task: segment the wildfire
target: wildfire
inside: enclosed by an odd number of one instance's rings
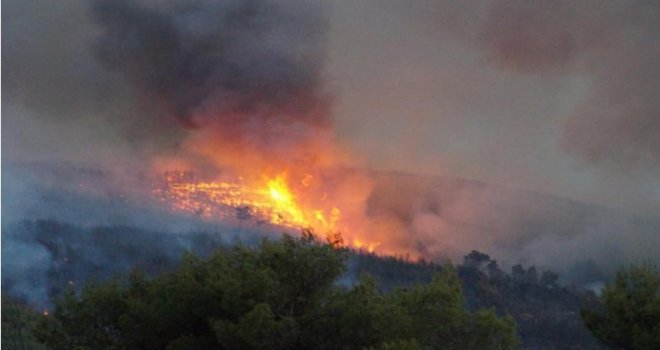
[[[307,174],[295,183],[285,172],[272,176],[264,175],[255,183],[241,178],[230,180],[204,180],[191,172],[166,172],[161,181],[153,190],[154,195],[173,210],[192,214],[206,220],[249,222],[260,224],[269,224],[294,229],[309,228],[318,233],[329,235],[333,235],[339,232],[350,238],[344,241],[354,248],[372,253],[377,251],[381,242],[371,241],[362,238],[355,238],[356,232],[351,232],[349,225],[342,225],[342,211],[332,204],[327,193],[316,193],[314,176]]]
[[[285,176],[279,176],[272,179],[266,179],[268,192],[265,196],[266,201],[260,203],[272,208],[271,221],[277,224],[292,224],[304,226],[309,226],[310,222],[295,201],[291,192],[285,181]]]
[[[392,252],[387,243],[380,244],[384,235],[382,226],[375,230],[366,216],[366,204],[372,188],[372,181],[364,171],[350,170],[350,155],[337,147],[331,127],[324,122],[325,117],[288,115],[285,119],[275,112],[262,115],[219,115],[223,118],[231,118],[232,123],[211,123],[195,130],[182,142],[183,151],[176,155],[164,155],[153,160],[152,165],[154,174],[163,174],[162,179],[154,189],[155,196],[173,210],[192,214],[202,219],[241,225],[273,225],[297,231],[310,228],[319,235],[331,235],[340,232],[345,243],[358,249],[373,252]],[[211,176],[205,177],[210,169],[218,170]],[[210,113],[208,118],[213,121],[217,114]],[[264,123],[251,123],[256,118]]]
[[[381,243],[379,242],[366,242],[359,239],[354,239],[352,242],[352,246],[357,249],[360,250],[365,250],[370,253],[373,253],[378,247]]]
[[[317,232],[331,233],[338,229],[337,224],[341,216],[341,210],[324,201],[326,195],[321,197],[319,206],[304,207],[293,189],[285,172],[272,177],[264,175],[258,184],[250,184],[241,178],[231,181],[205,181],[198,178],[194,173],[186,172],[166,172],[163,178],[163,182],[154,189],[154,194],[162,201],[167,203],[172,209],[192,213],[205,219],[214,220],[236,219],[241,220],[253,220],[258,223],[267,223],[292,228],[311,228]],[[309,187],[313,176],[309,175],[304,177],[299,186],[302,190]]]

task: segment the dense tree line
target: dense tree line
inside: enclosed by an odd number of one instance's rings
[[[580,317],[580,307],[597,303],[595,293],[572,287],[563,286],[559,283],[557,274],[551,271],[541,271],[532,266],[526,268],[520,265],[513,265],[509,271],[503,270],[495,260],[485,253],[473,251],[464,257],[463,262],[456,266],[456,272],[462,283],[462,289],[469,310],[494,309],[498,315],[510,315],[516,320],[518,336],[521,340],[521,346],[526,349],[597,349],[601,347],[598,341],[585,326]],[[433,274],[442,269],[441,265],[425,260],[411,261],[401,257],[384,257],[366,254],[358,254],[353,257],[351,262],[356,274],[364,272],[374,276],[379,282],[380,289],[387,291],[399,287],[412,286],[429,282]]]
[[[22,293],[44,288],[53,297],[83,295],[81,288],[90,278],[104,281],[118,273],[127,275],[132,267],[144,272],[112,282],[123,288],[128,288],[131,279],[153,281],[172,273],[180,273],[182,251],[190,250],[201,259],[188,255],[183,260],[183,267],[195,260],[203,266],[216,250],[229,255],[235,248],[220,235],[212,233],[197,233],[181,235],[146,231],[128,227],[99,227],[85,228],[53,221],[34,221],[3,227],[2,263],[3,295],[2,331],[3,343],[13,348],[39,349],[33,334],[33,325],[42,318],[43,309],[48,308],[51,314],[47,319],[52,320],[53,308],[37,298],[39,308],[18,300],[36,295]],[[500,316],[511,315],[515,320],[521,347],[527,349],[595,349],[614,341],[614,348],[649,349],[640,339],[649,339],[648,334],[657,334],[658,310],[657,292],[658,270],[648,267],[634,273],[626,269],[606,288],[599,298],[595,293],[561,285],[555,273],[517,265],[506,271],[493,259],[484,253],[473,251],[454,270],[460,282],[463,302],[472,315],[482,309],[490,309]],[[343,271],[331,285],[330,290],[348,292],[354,285],[364,289],[369,285],[374,295],[390,301],[404,289],[411,291],[432,286],[433,276],[447,272],[443,265],[424,260],[412,261],[404,257],[379,256],[362,252],[341,251]],[[629,315],[621,319],[622,312],[608,311],[608,304],[612,310],[643,310],[641,321]],[[244,245],[241,249],[249,251],[258,246],[259,240],[242,234]],[[45,251],[51,259],[24,260],[26,246],[37,256]],[[389,343],[390,348],[411,346],[412,341],[400,340]],[[632,305],[647,305],[641,308],[633,308],[621,301],[636,300]],[[28,270],[13,270],[11,266],[29,266]],[[635,325],[634,336],[626,325]],[[656,299],[651,298],[653,289],[656,288]],[[587,326],[580,317],[581,307]],[[372,275],[374,279],[364,278],[364,274]],[[647,292],[632,292],[641,288]],[[620,344],[634,344],[627,348]]]
[[[53,314],[42,319],[37,331],[37,337],[53,349],[337,349],[441,348],[450,349],[512,349],[516,343],[514,323],[511,319],[498,317],[491,311],[468,312],[464,309],[460,282],[452,268],[447,267],[435,275],[430,283],[385,294],[379,292],[373,279],[364,276],[351,288],[339,286],[333,282],[343,273],[347,252],[328,243],[320,243],[309,233],[300,238],[284,237],[278,241],[264,240],[256,249],[243,246],[218,251],[206,260],[187,254],[177,271],[152,278],[135,271],[125,280],[117,279],[104,283],[88,284],[80,294],[69,292],[57,303]]]
[[[3,227],[3,291],[21,298],[35,295],[26,293],[42,288],[54,299],[72,287],[79,289],[90,279],[105,280],[118,273],[127,274],[131,268],[137,268],[150,276],[174,271],[181,261],[182,251],[189,250],[202,257],[209,257],[214,250],[225,249],[237,241],[226,241],[223,234],[210,232],[175,234],[147,231],[131,227],[82,227],[54,221],[28,221]],[[517,322],[518,335],[524,348],[533,349],[557,348],[568,349],[594,348],[596,341],[580,321],[579,310],[585,293],[577,289],[561,287],[556,282],[530,285],[527,279],[512,277],[512,273],[500,270],[495,260],[489,258],[477,266],[471,260],[471,252],[462,264],[456,266],[456,271],[461,283],[465,302],[470,311],[494,308],[498,315],[511,315]],[[346,270],[337,280],[337,284],[350,287],[365,273],[374,277],[379,292],[387,294],[398,288],[413,288],[418,285],[431,283],[433,275],[443,270],[440,264],[425,260],[413,261],[404,257],[379,256],[362,252],[346,252]],[[50,261],[26,262],[37,269],[13,271],[7,261],[15,248],[28,246],[33,252],[48,251]],[[256,246],[260,240],[243,233],[240,240],[250,246]],[[50,308],[45,297],[36,299],[39,310]],[[25,299],[34,304],[35,299]],[[24,281],[31,281],[27,287]]]

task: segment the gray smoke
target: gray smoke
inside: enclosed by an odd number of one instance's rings
[[[324,83],[335,84],[337,134],[365,159],[368,166],[473,178],[596,202],[656,217],[660,205],[660,44],[660,11],[655,1],[485,1],[335,2],[331,14],[319,3],[266,1],[60,1],[56,5],[33,1],[7,0],[2,2],[3,120],[2,151],[4,171],[8,160],[90,162],[134,177],[137,168],[124,166],[118,159],[138,165],[158,154],[178,151],[189,129],[212,125],[226,144],[250,134],[275,155],[274,144],[290,137],[297,127],[316,129],[330,123]],[[429,257],[448,255],[456,257],[477,248],[503,261],[534,263],[567,271],[574,265],[589,275],[595,264],[610,272],[619,264],[640,259],[657,259],[659,222],[573,203],[477,185],[465,186],[447,181],[439,191],[433,181],[395,178],[371,196],[368,215],[388,218],[404,229],[396,240]],[[144,226],[164,218],[111,194],[57,194],[78,186],[67,173],[46,187],[33,168],[26,172],[8,170],[3,175],[3,220],[53,218],[76,222]],[[25,266],[43,263],[44,252],[37,248]],[[23,265],[7,265],[20,274]],[[17,243],[16,254],[27,250]]]
[[[306,3],[287,4],[275,1],[232,1],[226,2],[204,1],[169,1],[155,8],[138,2],[104,0],[93,3],[93,17],[104,31],[94,46],[94,54],[104,66],[111,70],[122,72],[126,79],[137,86],[188,127],[201,126],[217,118],[227,128],[241,128],[235,123],[247,123],[249,118],[263,118],[255,122],[264,123],[270,118],[286,120],[291,119],[313,124],[326,122],[327,113],[317,113],[325,102],[320,87],[320,77],[323,49],[324,20],[318,5]]]
[[[495,1],[488,11],[479,38],[492,58],[501,66],[526,73],[544,74],[558,72],[588,75],[594,87],[590,95],[578,107],[564,125],[562,146],[587,160],[602,164],[626,167],[632,164],[660,166],[660,103],[658,98],[660,89],[660,24],[660,6],[657,2],[641,1],[616,1],[605,4],[599,1],[583,1],[578,3],[571,1]]]
[[[446,1],[418,4],[413,11],[426,11],[421,16],[437,29],[451,34],[455,40],[479,50],[486,61],[498,68],[534,77],[550,79],[560,76],[572,76],[586,78],[590,91],[563,123],[561,147],[587,161],[598,165],[617,168],[654,166],[656,173],[660,166],[660,69],[660,5],[652,1],[578,1],[562,0],[558,1],[490,0],[472,2],[465,4],[455,1]]]
[[[660,247],[660,218],[651,219],[627,215],[615,210],[528,191],[515,190],[462,179],[414,176],[406,174],[379,173],[374,175],[376,185],[368,204],[369,215],[374,218],[387,218],[390,225],[402,227],[401,233],[392,233],[388,240],[398,240],[407,251],[413,251],[428,259],[439,261],[446,259],[459,262],[469,248],[486,252],[501,262],[507,268],[515,264],[533,265],[558,272],[562,281],[582,285],[608,279],[624,264],[645,261],[660,265],[660,256],[656,253]]]
[[[163,231],[152,231],[134,227],[118,225],[106,226],[90,226],[76,225],[54,220],[37,220],[33,221],[21,221],[3,225],[2,266],[2,289],[14,297],[22,299],[35,306],[44,307],[51,307],[53,298],[61,296],[62,292],[69,289],[79,290],[86,283],[92,280],[105,280],[121,274],[126,274],[133,269],[138,269],[149,274],[155,274],[173,270],[177,266],[182,255],[187,251],[202,256],[207,256],[217,249],[223,249],[233,244],[255,245],[259,240],[259,236],[253,231],[239,229],[218,231],[193,231],[186,234],[174,234]]]
[[[3,132],[3,154],[7,159],[36,161],[53,160],[116,166],[119,160],[139,165],[156,155],[176,153],[187,133],[181,126],[192,128],[213,124],[221,138],[241,140],[247,136],[260,137],[273,125],[295,134],[295,128],[308,130],[328,125],[328,100],[320,85],[325,43],[323,37],[326,27],[323,5],[300,2],[258,1],[100,1],[70,0],[52,6],[30,1],[3,1],[3,86],[5,93],[3,104],[3,125],[12,132]]]

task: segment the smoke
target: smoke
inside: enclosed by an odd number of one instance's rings
[[[48,271],[53,260],[49,251],[43,246],[35,245],[31,242],[26,242],[13,238],[9,238],[3,234],[2,255],[2,278],[3,290],[9,291],[11,295],[22,298],[31,302],[44,303],[49,299],[48,283],[46,283],[48,276]]]
[[[103,29],[103,33],[96,43],[94,53],[107,68],[122,72],[126,78],[165,104],[185,125],[194,126],[204,122],[205,118],[230,118],[236,114],[246,117],[283,119],[296,117],[325,118],[325,114],[301,113],[318,106],[323,98],[319,90],[324,21],[315,5],[300,3],[290,7],[277,2],[249,1],[212,2],[204,1],[160,3],[158,9],[127,1],[98,1],[93,6],[93,18]],[[238,121],[229,119],[227,124]]]
[[[120,1],[96,1],[91,14],[103,32],[93,46],[95,56],[108,70],[120,72],[151,103],[158,106],[165,118],[176,118],[183,127],[190,129],[212,129],[211,135],[195,136],[188,148],[207,156],[207,144],[214,142],[213,149],[240,148],[246,156],[256,153],[272,153],[273,145],[286,145],[279,148],[289,151],[295,146],[290,143],[305,143],[323,133],[329,123],[327,98],[321,88],[321,74],[325,23],[321,7],[316,4],[261,1],[233,1],[225,2],[199,1],[189,2],[173,1],[153,7],[138,2]],[[216,159],[228,164],[227,154]]]
[[[210,156],[201,150],[209,139],[262,153],[275,143],[285,152],[295,147],[287,140],[296,139],[312,143],[314,135],[328,128],[328,99],[321,86],[325,26],[322,5],[295,2],[233,1],[219,3],[211,1],[170,1],[155,3],[144,1],[70,1],[54,9],[32,2],[10,1],[3,3],[7,17],[2,26],[8,39],[3,41],[4,80],[8,103],[2,103],[7,122],[12,130],[3,142],[11,159],[80,161],[112,164],[123,157],[133,161],[139,156],[150,160],[159,155],[184,154],[189,158]],[[214,129],[204,142],[190,141],[190,129]],[[92,148],[82,152],[72,144],[89,144]],[[24,137],[34,141],[27,146]]]
[[[222,235],[214,231],[203,232],[196,231],[185,234],[173,234],[166,231],[154,231],[119,225],[105,226],[81,226],[50,220],[38,220],[34,221],[21,221],[3,225],[2,266],[2,282],[3,290],[36,306],[43,307],[50,307],[54,297],[61,297],[63,291],[69,289],[78,290],[89,280],[105,280],[137,269],[148,274],[155,274],[174,270],[186,250],[201,256],[208,256],[216,249],[226,249],[227,245],[238,243],[226,229]],[[242,244],[255,245],[259,240],[259,236],[254,233],[243,232],[239,240]]]
[[[174,122],[160,118],[154,111],[139,107],[134,89],[119,76],[103,68],[93,56],[91,47],[99,35],[98,27],[90,20],[90,3],[85,0],[70,0],[51,7],[36,2],[11,0],[2,3],[3,14],[2,29],[5,34],[2,43],[3,100],[2,105],[3,122],[2,143],[3,161],[61,161],[111,167],[138,165],[164,149],[170,149],[180,141],[181,133],[173,126]]]
[[[300,169],[299,180],[315,167],[335,166],[348,158],[341,150],[345,145],[365,161],[363,166],[471,178],[587,201],[657,217],[660,206],[660,63],[660,12],[655,3],[639,1],[497,1],[337,2],[325,6],[318,3],[279,1],[66,1],[50,7],[34,1],[6,0],[3,5],[3,162],[42,160],[87,163],[130,176],[152,166],[157,169],[248,170],[259,177],[267,166]],[[609,273],[618,262],[657,257],[659,222],[585,204],[470,182],[375,174],[375,188],[363,173],[324,169],[313,177],[326,180],[329,198],[347,202],[355,217],[368,217],[363,233],[385,251],[406,251],[429,258],[458,257],[475,248],[502,260],[541,264],[543,268],[584,269],[589,259]],[[90,186],[101,192],[78,194],[74,178],[85,171],[66,165],[71,171],[46,184],[36,170],[3,172],[3,219],[56,218],[76,223],[126,224],[160,230],[161,226],[148,226],[165,219],[162,212],[145,210],[151,203],[127,203],[119,195],[143,193],[146,184],[124,178],[105,191],[106,177]],[[173,219],[162,224],[184,232],[195,225]],[[42,262],[43,251],[35,250],[33,265]]]
[[[563,126],[562,147],[588,161],[609,166],[627,167],[634,165],[659,167],[660,163],[660,104],[657,97],[660,86],[660,50],[656,44],[660,38],[660,9],[657,3],[642,1],[611,2],[605,5],[597,1],[576,2],[568,1],[547,2],[537,1],[494,1],[488,11],[479,32],[478,40],[494,63],[502,67],[528,74],[548,74],[560,72],[566,74],[582,74],[588,76],[592,87],[586,99],[580,103]]]
[[[517,190],[461,179],[413,176],[408,174],[376,173],[374,190],[368,201],[368,215],[375,220],[386,219],[388,226],[398,228],[388,230],[384,244],[392,244],[405,251],[414,252],[427,259],[460,261],[469,248],[489,253],[507,267],[520,263],[557,271],[564,282],[582,285],[607,279],[625,263],[649,261],[658,264],[660,260],[656,252],[660,244],[660,238],[657,233],[660,226],[660,219],[647,219],[624,214],[615,210],[537,193]]]
[[[330,82],[337,93],[336,124],[344,137],[369,163],[380,167],[458,175],[564,195],[648,213],[658,208],[657,188],[660,120],[657,95],[660,79],[658,65],[658,12],[656,3],[641,1],[616,1],[606,4],[596,1],[482,1],[467,3],[455,1],[421,1],[405,7],[395,2],[327,5],[289,2],[186,2],[68,1],[53,9],[34,2],[4,1],[3,80],[7,102],[3,103],[4,124],[14,132],[4,132],[5,157],[96,161],[144,153],[180,153],[182,144],[196,153],[210,153],[198,142],[190,141],[188,133],[173,124],[216,129],[204,137],[262,150],[275,143],[284,153],[292,148],[286,139],[312,139],[318,126],[330,124],[328,111],[330,103],[322,83]],[[80,150],[77,144],[88,144],[91,149]],[[637,185],[629,185],[631,175]]]
[[[390,169],[392,164],[420,171],[460,175],[598,203],[623,210],[600,208],[525,192],[509,192],[496,187],[447,182],[443,185],[398,179],[398,189],[387,191],[369,203],[411,233],[410,245],[428,254],[443,253],[457,257],[465,247],[480,249],[510,262],[520,261],[558,269],[568,279],[585,280],[584,266],[596,263],[601,277],[612,273],[620,263],[648,259],[657,263],[660,196],[660,67],[660,9],[657,3],[642,1],[617,1],[605,3],[597,1],[467,1],[426,1],[407,4],[387,3],[381,11],[369,5],[351,7],[349,11],[363,14],[373,10],[377,16],[357,26],[348,11],[336,11],[349,32],[363,27],[380,29],[354,39],[337,34],[335,42],[361,48],[350,60],[335,56],[334,79],[347,79],[341,67],[357,57],[374,64],[368,75],[352,78],[347,106],[368,115],[368,108],[394,123],[393,131],[370,132],[369,144],[392,145],[393,157],[385,159],[381,166]],[[340,113],[355,119],[355,114],[339,106]],[[378,47],[389,44],[403,55]],[[647,219],[624,214],[620,211],[647,215]],[[394,119],[388,108],[405,118]],[[378,59],[368,53],[373,50],[379,53]],[[411,161],[400,161],[412,154]],[[391,89],[395,81],[401,88]]]
[[[396,10],[408,15],[419,15],[426,23],[419,28],[435,30],[465,47],[476,51],[482,62],[500,70],[513,72],[536,79],[547,80],[559,77],[582,77],[588,86],[586,96],[568,113],[562,127],[560,146],[584,160],[601,166],[625,168],[632,166],[659,168],[660,164],[660,105],[657,92],[660,85],[660,50],[656,44],[660,38],[660,12],[658,3],[645,1],[614,1],[604,4],[599,1],[510,1],[491,0],[462,4],[454,1],[422,2],[408,10],[393,6]]]

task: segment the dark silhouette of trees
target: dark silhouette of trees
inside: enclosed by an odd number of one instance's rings
[[[460,280],[465,302],[469,310],[492,309],[498,315],[509,315],[517,321],[517,332],[523,349],[600,349],[599,343],[584,325],[580,317],[580,309],[583,304],[596,302],[593,292],[574,287],[560,286],[558,273],[515,264],[509,271],[502,270],[497,262],[486,254],[478,251],[473,251],[464,257],[462,264],[455,267]],[[429,283],[433,275],[443,270],[446,266],[422,260],[415,262],[397,257],[381,257],[371,254],[354,254],[349,263],[352,267],[353,274],[368,273],[378,280],[378,289],[387,292],[399,287],[412,288],[416,285]]]
[[[617,349],[660,349],[660,274],[654,265],[631,266],[618,272],[614,281],[605,286],[599,298],[602,304],[598,307],[582,310],[582,317],[586,325],[599,340],[611,347]]]
[[[480,252],[473,249],[469,254],[464,257],[464,261],[463,266],[470,268],[481,269],[483,265],[488,263],[491,260],[489,255]]]
[[[145,273],[144,279],[150,281],[153,277],[174,272],[181,266],[183,251],[190,250],[197,256],[209,258],[219,249],[224,254],[232,253],[232,241],[227,239],[226,232],[197,232],[184,235],[141,230],[133,227],[114,226],[89,228],[53,221],[29,221],[3,227],[3,249],[11,249],[11,243],[29,247],[36,252],[47,252],[48,260],[32,265],[28,276],[20,270],[11,270],[3,263],[3,295],[11,295],[25,305],[21,310],[32,313],[32,319],[41,319],[44,308],[52,309],[48,296],[60,296],[75,288],[81,296],[80,288],[89,280],[106,281],[116,274],[128,275],[132,266]],[[514,269],[517,278],[512,277],[512,269],[501,267],[496,260],[466,258],[463,263],[454,267],[461,282],[464,302],[468,310],[493,309],[498,316],[511,315],[516,321],[521,347],[531,349],[598,349],[598,342],[584,325],[580,316],[580,308],[587,304],[598,305],[595,293],[580,288],[561,285],[556,273],[520,266]],[[374,277],[378,294],[390,294],[401,288],[412,290],[419,285],[426,286],[433,280],[433,276],[445,270],[445,265],[426,260],[413,261],[404,257],[380,256],[363,252],[346,252],[343,272],[333,283],[330,289],[348,290],[357,284],[365,273]],[[24,322],[3,322],[2,336],[28,331]],[[397,340],[370,347],[375,348],[408,348],[417,342]],[[241,240],[250,247],[258,247],[260,239],[241,232]],[[127,286],[129,280],[127,276],[118,284],[123,288]],[[471,257],[486,257],[485,253],[475,252]],[[187,337],[179,342],[190,343],[194,338]],[[335,237],[330,241],[339,242],[341,237]],[[466,260],[477,260],[477,265]],[[31,284],[25,286],[26,277]],[[47,293],[34,293],[43,289]],[[3,317],[11,315],[3,312]]]
[[[412,349],[434,348],[457,349],[511,349],[517,346],[513,319],[498,316],[492,311],[465,311],[460,281],[451,265],[439,269],[430,282],[386,293],[380,292],[374,279],[364,274],[351,288],[335,283],[345,269],[348,252],[330,243],[320,242],[308,231],[300,238],[285,236],[279,241],[265,240],[255,248],[240,246],[218,251],[207,260],[190,254],[185,255],[177,271],[152,277],[136,271],[127,276],[102,283],[89,283],[79,294],[71,291],[58,301],[54,313],[42,319],[36,331],[37,337],[52,349],[321,349]]]

